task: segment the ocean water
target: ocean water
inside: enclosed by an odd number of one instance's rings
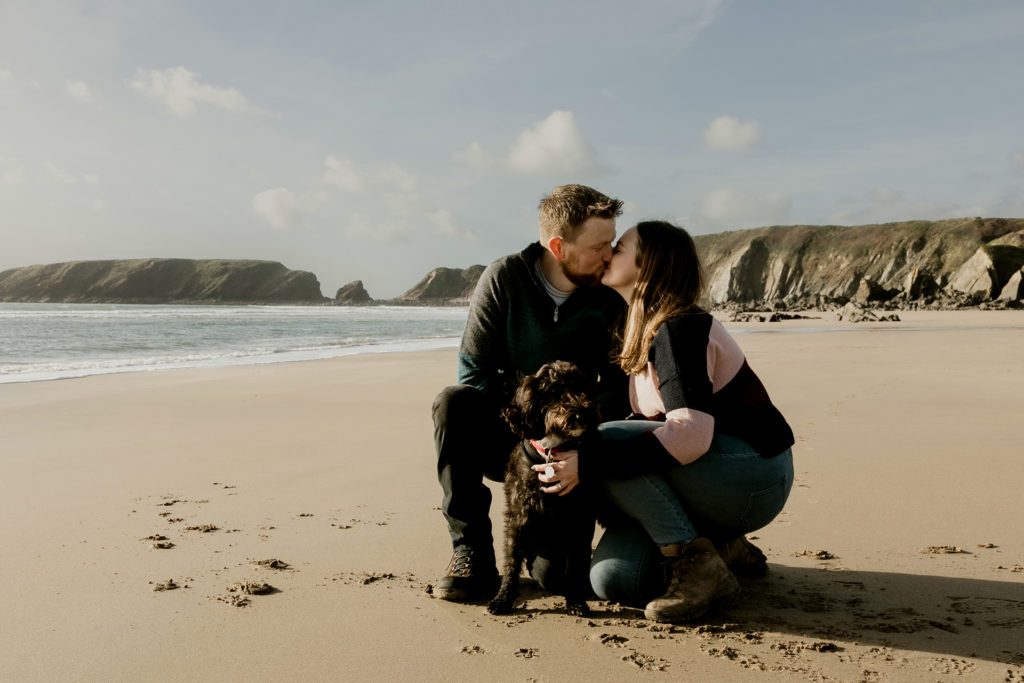
[[[220,306],[48,304],[22,304],[0,303],[0,383],[37,381],[121,372],[257,364],[328,358],[356,354],[422,350],[457,346],[467,319],[467,308],[447,307]]]

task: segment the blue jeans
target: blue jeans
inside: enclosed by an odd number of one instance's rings
[[[603,484],[606,497],[628,518],[610,523],[596,549],[592,560],[590,577],[595,593],[603,599],[640,607],[665,591],[661,555],[658,546],[677,542],[687,543],[700,536],[723,542],[766,526],[781,512],[793,485],[793,465],[791,449],[771,458],[763,457],[741,439],[716,434],[708,452],[690,464],[676,466],[660,474],[645,474],[625,480],[608,480]],[[651,421],[619,421],[601,424],[600,433],[602,440],[620,441],[641,432],[655,429],[663,423]],[[623,461],[628,464],[629,453],[623,452]]]

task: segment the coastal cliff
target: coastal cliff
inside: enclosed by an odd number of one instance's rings
[[[477,282],[485,269],[483,265],[475,265],[465,269],[441,267],[433,269],[421,281],[393,301],[397,303],[411,303],[445,305],[458,305],[468,303]]]
[[[978,304],[992,300],[1019,301],[1020,297],[1010,290],[1024,265],[1024,219],[976,218],[935,221],[919,221],[850,227],[828,226],[777,226],[694,237],[707,269],[708,295],[714,304],[782,301],[794,305],[814,305],[829,301],[956,303]]]
[[[831,308],[853,302],[891,308],[926,306],[945,309],[963,306],[1018,307],[1024,299],[1024,219],[972,218],[856,226],[778,226],[694,236],[706,269],[707,295],[713,307]],[[0,273],[0,301],[19,302],[121,303],[289,303],[348,305],[466,305],[485,266],[433,269],[413,287],[394,299],[375,300],[358,279],[338,289],[334,299],[323,298],[316,276],[307,271],[293,271],[274,261],[150,259],[113,261],[84,261],[17,268]]]
[[[0,301],[17,302],[106,303],[155,304],[172,303],[321,303],[325,301],[315,274],[304,271],[294,271],[277,262],[249,260],[139,259],[135,260],[112,260],[80,261],[23,267],[0,272]]]
[[[974,218],[936,221],[917,221],[848,227],[838,226],[778,226],[694,236],[706,270],[707,294],[713,307],[770,305],[797,308],[840,306],[850,301],[893,308],[924,305],[945,308],[979,304],[1015,306],[1024,298],[1024,219]],[[432,271],[414,287],[390,303],[463,304],[470,296],[484,266],[473,266],[467,269],[439,268]]]

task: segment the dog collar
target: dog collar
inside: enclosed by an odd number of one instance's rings
[[[546,448],[540,445],[536,440],[530,439],[530,443],[538,452],[546,457],[560,453],[561,449],[557,446],[552,448]]]

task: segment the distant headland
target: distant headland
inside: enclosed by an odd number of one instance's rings
[[[886,308],[1020,307],[1024,296],[1024,219],[972,218],[853,226],[778,226],[694,236],[707,268],[708,297],[715,307],[831,308],[851,302]],[[374,300],[359,279],[340,287],[333,298],[323,297],[317,277],[311,272],[291,270],[274,261],[158,259],[80,261],[21,267],[0,272],[0,302],[172,304],[439,305],[466,305],[485,266],[475,265],[468,268],[435,268],[405,293],[393,299]]]

